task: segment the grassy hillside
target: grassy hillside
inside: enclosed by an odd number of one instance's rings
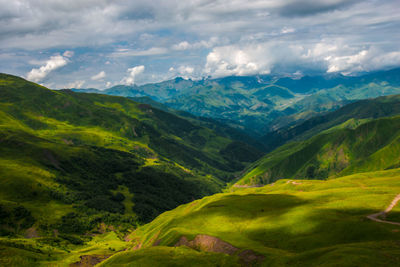
[[[281,180],[272,185],[255,188],[239,188],[233,192],[213,195],[176,208],[159,216],[152,222],[139,228],[130,235],[132,249],[114,255],[99,266],[185,266],[189,261],[201,266],[236,266],[253,264],[264,266],[395,266],[400,260],[400,247],[397,241],[400,237],[399,226],[367,220],[367,215],[383,211],[400,191],[400,169],[387,171],[358,174],[325,181],[295,180]],[[398,214],[398,209],[389,212],[387,218],[395,219]],[[221,257],[216,257],[214,253],[220,253]]]
[[[355,173],[369,171],[390,169],[399,167],[400,161],[398,154],[400,143],[400,116],[382,118],[374,120],[365,120],[351,119],[342,124],[329,129],[305,141],[292,142],[278,148],[265,156],[251,166],[237,184],[262,184],[271,183],[282,178],[321,179]]]
[[[393,95],[371,99],[361,100],[347,105],[337,110],[321,116],[316,116],[309,119],[296,125],[285,127],[269,133],[260,139],[266,147],[268,151],[272,150],[291,140],[304,140],[313,136],[325,130],[343,123],[352,119],[358,120],[369,119],[392,116],[400,114],[400,95]]]
[[[197,198],[220,191],[225,182],[229,180],[250,161],[258,158],[261,152],[245,143],[233,140],[206,127],[199,126],[181,117],[120,97],[75,93],[69,90],[53,91],[10,75],[0,74],[0,229],[1,235],[20,236],[29,235],[27,228],[32,229],[34,235],[52,235],[54,230],[67,235],[81,234],[97,229],[101,223],[118,226],[123,230],[132,227],[137,223],[149,221],[160,213]]]

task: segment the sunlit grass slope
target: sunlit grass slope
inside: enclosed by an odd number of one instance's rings
[[[198,245],[194,251],[184,247],[172,248],[184,236],[191,241],[199,235],[213,236],[239,249],[229,257],[237,263],[227,262],[226,266],[233,266],[240,263],[241,252],[249,251],[264,258],[256,264],[266,266],[396,266],[400,261],[400,226],[381,223],[369,220],[365,216],[384,210],[396,195],[400,193],[400,169],[386,171],[363,173],[324,181],[310,180],[280,180],[274,184],[255,188],[237,189],[233,192],[217,194],[180,206],[174,210],[163,213],[150,223],[139,228],[131,234],[132,246],[140,249],[117,253],[100,266],[163,266],[164,262],[172,262],[178,266],[184,266],[188,259],[202,266],[217,266],[227,257],[214,259],[211,255],[207,257],[203,255],[210,247]],[[399,216],[398,209],[388,213],[394,219]],[[181,256],[187,252],[188,258]]]
[[[399,168],[400,160],[398,152],[400,151],[400,117],[396,116],[370,120],[366,119],[362,120],[351,119],[343,123],[325,131],[304,141],[292,142],[282,146],[269,153],[250,167],[237,184],[262,184],[271,183],[281,178],[316,179],[323,179],[361,172]]]

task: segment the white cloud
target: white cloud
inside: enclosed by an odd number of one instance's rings
[[[328,70],[327,71],[328,73],[333,72],[348,71],[353,72],[359,71],[357,72],[364,71],[362,64],[364,60],[368,55],[368,51],[367,50],[363,50],[358,53],[354,55],[346,56],[339,56],[335,57],[333,56],[329,56],[325,59],[329,62]]]
[[[291,33],[295,32],[295,29],[290,27],[284,27],[281,29],[281,33],[284,34]]]
[[[112,83],[111,82],[107,82],[106,85],[107,88],[111,87]]]
[[[134,84],[137,76],[144,72],[145,68],[143,65],[139,65],[141,66],[136,66],[128,69],[127,72],[128,72],[128,76],[124,77],[121,81],[121,83],[126,85],[130,85]]]
[[[172,46],[172,50],[181,51],[192,49],[210,48],[217,44],[219,42],[219,38],[215,37],[211,37],[208,41],[203,40],[198,42],[189,43],[188,41],[183,41],[179,43]]]
[[[55,55],[57,56],[53,56],[48,60],[47,60],[45,65],[37,69],[32,69],[27,75],[27,79],[34,82],[38,82],[42,80],[52,71],[64,66],[68,63],[68,59],[60,55]]]
[[[231,75],[239,75],[239,76],[256,74],[259,73],[265,74],[270,73],[271,64],[272,64],[268,43],[263,45],[252,45],[242,48],[234,46],[215,47],[207,56],[207,61],[205,67],[205,73],[214,77],[219,77]]]
[[[172,49],[173,48],[175,50],[186,50],[192,47],[191,43],[190,45],[189,42],[185,41],[181,42],[179,44],[173,45]]]
[[[183,75],[190,74],[192,74],[194,72],[194,68],[190,66],[180,66],[178,69],[179,73]]]
[[[85,81],[84,80],[81,80],[77,81],[70,83],[66,86],[63,88],[75,88],[80,89],[85,83]]]
[[[106,75],[105,71],[100,71],[99,73],[91,77],[91,80],[101,80],[106,77]]]

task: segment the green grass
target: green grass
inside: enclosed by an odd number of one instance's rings
[[[156,249],[152,248],[154,241],[159,240],[160,249],[169,251],[182,235],[190,239],[200,234],[217,237],[242,250],[249,249],[265,256],[263,265],[270,266],[294,265],[299,266],[387,266],[400,261],[400,247],[397,241],[400,237],[399,227],[371,221],[365,216],[385,209],[400,191],[400,169],[395,170],[358,174],[325,181],[295,180],[280,180],[274,184],[258,188],[237,189],[233,192],[213,195],[178,207],[159,216],[152,222],[139,228],[131,234],[133,247],[141,243],[142,249],[115,255],[103,264],[117,262],[135,264],[142,257],[151,257]],[[174,256],[161,254],[159,260],[171,260]],[[398,210],[392,213],[397,216]],[[177,260],[177,265],[182,261]]]
[[[116,256],[109,259],[98,265],[102,266],[161,266],[165,267],[182,266],[240,266],[235,258],[223,254],[208,252],[200,252],[189,248],[181,247],[176,248],[170,247],[153,247],[148,249],[135,252],[128,251],[120,253]]]
[[[87,236],[85,244],[79,245],[74,245],[62,238],[57,238],[53,237],[29,239],[5,238],[0,238],[0,265],[5,266],[68,266],[73,263],[80,261],[80,256],[87,255],[112,255],[127,248],[127,243],[121,240],[113,231],[109,233],[102,234],[89,238]]]
[[[400,116],[395,116],[370,120],[355,121],[353,120],[347,121],[342,124],[329,129],[307,140],[303,141],[292,142],[282,146],[271,152],[250,166],[245,173],[237,182],[237,184],[267,184],[283,178],[308,179],[325,179],[329,177],[336,177],[356,173],[389,169],[399,167],[400,161],[398,157],[400,134]]]

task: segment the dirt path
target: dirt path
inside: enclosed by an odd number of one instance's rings
[[[390,224],[395,225],[400,225],[400,223],[398,222],[386,221],[378,218],[381,216],[384,218],[386,217],[387,213],[389,213],[397,204],[400,200],[400,194],[398,194],[392,201],[388,207],[385,210],[378,213],[372,214],[367,216],[368,219],[378,222]]]

